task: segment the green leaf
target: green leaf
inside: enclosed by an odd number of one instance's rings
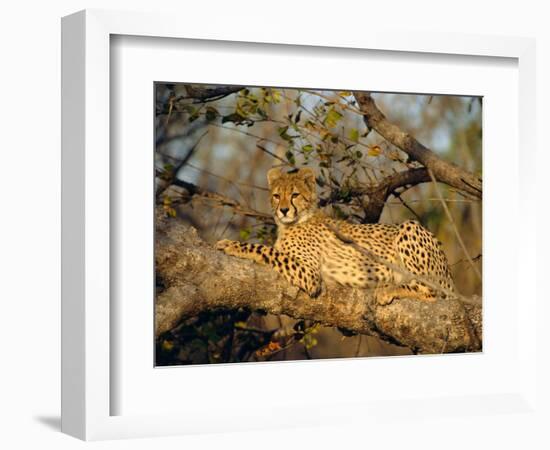
[[[271,96],[274,104],[275,103],[279,103],[281,100],[281,93],[279,90],[271,88]]]
[[[337,111],[333,108],[331,108],[327,114],[324,122],[325,124],[328,128],[332,128],[336,126],[339,121],[343,118],[343,115]]]
[[[302,342],[303,344],[308,350],[314,347],[318,344],[316,337],[315,337],[310,334],[305,334],[303,338],[302,337]]]
[[[352,199],[351,194],[351,192],[346,188],[342,188],[338,193],[338,197],[342,202],[347,203]]]
[[[336,205],[332,205],[333,212],[335,213],[336,218],[341,219],[347,219],[348,217],[348,215],[340,208]]]
[[[313,146],[311,144],[307,144],[307,145],[302,146],[302,151],[308,153],[313,151]]]
[[[239,232],[239,236],[241,240],[245,240],[249,239],[251,232],[252,231],[248,228],[244,228],[246,229],[241,229]]]
[[[359,133],[358,129],[354,128],[352,128],[349,133],[349,139],[353,141],[354,142],[358,142],[359,138]]]
[[[277,130],[280,137],[285,140],[287,141],[291,141],[296,137],[288,135],[287,132],[289,127],[287,126],[283,127],[281,127]]]
[[[245,125],[250,126],[254,125],[254,121],[243,116],[236,112],[229,115],[222,117],[222,124],[226,123],[227,122],[232,122],[236,124],[237,125]]]
[[[182,106],[183,111],[188,112],[186,113],[192,114],[196,113],[196,108],[193,106],[189,104],[186,104]]]
[[[294,166],[296,162],[295,159],[293,152],[290,149],[286,151],[285,156],[290,164]]]

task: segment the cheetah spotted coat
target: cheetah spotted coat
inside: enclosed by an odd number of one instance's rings
[[[437,239],[416,221],[408,221],[399,225],[387,224],[354,224],[328,217],[317,208],[315,180],[313,170],[305,168],[293,173],[284,173],[278,169],[272,169],[268,175],[274,214],[278,227],[278,237],[274,246],[226,240],[218,241],[217,248],[230,255],[253,260],[270,266],[281,274],[291,283],[299,287],[313,297],[319,294],[324,284],[337,283],[346,286],[367,289],[375,289],[377,300],[382,304],[387,304],[399,297],[415,298],[419,300],[430,301],[441,295],[413,278],[415,274],[428,278],[448,291],[453,291],[454,287],[446,257]],[[366,249],[366,253],[361,252],[335,235],[334,229],[359,246]],[[403,272],[412,275],[403,283]],[[391,269],[392,264],[404,270],[398,271]],[[377,255],[376,259],[369,257],[370,253]]]

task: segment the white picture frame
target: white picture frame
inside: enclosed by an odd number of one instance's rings
[[[118,174],[111,172],[111,154],[110,109],[114,94],[110,89],[111,39],[113,35],[228,42],[259,45],[284,44],[278,51],[290,51],[291,46],[328,49],[332,52],[363,49],[417,55],[459,55],[474,57],[506,58],[517,61],[518,87],[513,99],[517,99],[519,143],[513,148],[535,149],[535,47],[533,39],[461,35],[364,30],[328,35],[310,30],[306,33],[288,30],[282,35],[276,27],[265,26],[260,29],[218,24],[215,29],[190,21],[183,28],[180,19],[169,15],[87,10],[64,18],[62,24],[62,124],[62,211],[62,430],[66,433],[87,440],[156,436],[215,431],[349,422],[355,424],[382,413],[385,419],[399,421],[405,411],[413,417],[433,407],[443,416],[494,415],[506,410],[516,414],[541,414],[541,405],[537,404],[536,365],[537,355],[531,343],[536,341],[536,293],[534,285],[525,288],[523,302],[511,302],[518,313],[513,326],[518,327],[509,342],[514,348],[516,372],[496,393],[470,392],[463,397],[381,397],[370,403],[359,397],[356,402],[285,405],[284,399],[275,407],[267,426],[268,411],[258,411],[254,416],[242,411],[227,419],[234,409],[222,409],[217,413],[168,413],[112,414],[114,390],[121,388],[112,379],[113,358],[119,356],[112,348],[112,338],[117,332],[110,305],[111,287],[111,188]],[[519,182],[511,188],[515,193],[517,212],[522,218],[520,227],[535,227],[534,209],[528,193],[534,189],[529,174],[535,172],[534,152],[523,151],[518,162]],[[523,233],[512,249],[520,260],[534,262],[516,267],[518,284],[534,272],[535,236],[530,233]],[[263,376],[282,369],[272,366],[247,369]],[[365,365],[351,362],[341,369],[361,373]],[[456,368],[468,364],[466,359],[455,359],[449,364]],[[400,413],[395,413],[391,405],[400,402]],[[315,366],[301,365],[313,374]],[[186,373],[180,372],[179,376],[184,384]],[[490,354],[480,355],[490,360]],[[357,376],[349,378],[358,383]]]

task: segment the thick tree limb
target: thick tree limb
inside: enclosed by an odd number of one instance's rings
[[[369,128],[373,129],[388,141],[406,153],[413,159],[421,163],[427,168],[431,169],[437,180],[467,193],[478,198],[482,198],[482,180],[478,177],[451,163],[445,161],[439,157],[431,150],[424,146],[413,137],[389,121],[378,108],[370,94],[366,92],[361,92],[355,91],[354,95],[358,103],[360,109],[364,115],[364,121]]]
[[[173,329],[183,318],[195,316],[202,311],[223,308],[235,309],[241,307],[264,311],[274,314],[283,314],[299,319],[314,320],[326,326],[335,326],[358,333],[376,336],[386,341],[409,347],[415,352],[430,353],[476,351],[481,350],[481,306],[463,303],[457,300],[440,300],[434,303],[428,303],[406,299],[400,299],[387,306],[379,306],[367,291],[335,287],[325,288],[320,297],[313,299],[289,284],[273,270],[246,260],[230,257],[214,249],[200,239],[195,230],[174,219],[162,218],[160,214],[157,223],[156,250],[156,271],[164,290],[157,295],[156,306],[156,336]]]

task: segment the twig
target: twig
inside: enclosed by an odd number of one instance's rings
[[[159,183],[159,186],[156,193],[157,197],[161,195],[174,181],[177,177],[178,173],[182,167],[186,164],[193,155],[197,147],[203,138],[209,133],[207,129],[197,140],[187,153],[181,160],[166,154],[159,152],[158,153],[164,157],[168,157],[178,162],[172,170],[171,170],[168,178],[162,179],[163,183]]]
[[[459,232],[455,222],[445,201],[442,195],[438,185],[435,177],[431,169],[428,169],[428,172],[433,182],[436,194],[439,199],[450,222],[456,237],[469,263],[480,281],[483,279],[479,270],[475,265],[469,253]]]
[[[269,189],[261,186],[258,186],[254,184],[236,181],[233,181],[226,177],[217,174],[200,167],[198,167],[188,162],[187,166],[193,169],[223,180],[229,183],[236,185],[248,187],[256,189],[265,191],[269,191]]]
[[[343,98],[342,96],[338,95],[337,98],[344,101],[344,103],[339,103],[339,104],[343,109],[347,109],[356,113],[363,116],[363,112],[358,108],[354,106]],[[333,99],[317,91],[315,91],[304,89],[303,92],[305,92],[311,95],[314,95],[331,102],[335,102],[335,99]]]
[[[452,267],[459,264],[466,262],[468,262],[467,259],[461,259],[449,265]],[[474,261],[476,261],[481,258],[482,258],[482,254],[481,253],[471,259]]]
[[[284,161],[284,160],[263,146],[258,143],[257,142],[256,147],[259,149],[269,155],[280,160]]]
[[[265,214],[243,205],[232,199],[221,194],[214,192],[205,190],[191,183],[179,179],[175,179],[172,184],[185,189],[189,193],[190,197],[208,200],[212,201],[214,207],[231,207],[235,213],[242,215],[256,218],[265,222],[272,223],[274,218],[269,214]]]
[[[270,330],[265,330],[258,328],[247,326],[243,326],[235,324],[234,328],[240,331],[255,333],[263,335],[270,336],[274,334],[277,330],[278,329]]]
[[[210,123],[211,126],[213,126],[231,131],[240,133],[250,137],[252,137],[262,141],[270,142],[276,145],[282,145],[282,143],[266,138],[241,130],[237,128],[231,128],[213,123]],[[264,148],[260,147],[259,148],[264,151],[271,156],[285,163],[288,161],[271,152]]]
[[[392,194],[393,194],[395,198],[397,198],[402,205],[407,209],[420,221],[420,217],[419,216],[406,201],[402,198],[400,193],[396,191],[393,191]]]
[[[355,353],[355,357],[358,357],[360,355],[360,351],[362,342],[362,335],[358,335],[358,341]]]
[[[473,200],[475,199],[470,200],[466,199],[453,199],[445,198],[446,203],[475,203],[480,201],[478,200]],[[408,203],[421,203],[425,201],[433,201],[440,202],[440,198],[423,198],[421,199],[411,200],[407,200]],[[396,203],[398,202],[386,202],[389,204],[399,204],[402,202]]]

